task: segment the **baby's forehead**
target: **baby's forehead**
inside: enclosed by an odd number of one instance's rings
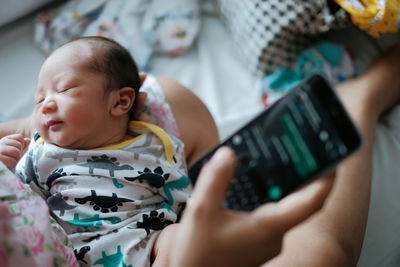
[[[94,56],[95,55],[103,54],[106,49],[107,45],[104,41],[81,38],[81,39],[74,40],[60,47],[60,48],[67,47],[65,48],[70,48],[75,51],[79,52],[82,54]]]
[[[92,68],[96,63],[95,56],[95,52],[92,46],[86,42],[80,41],[69,43],[56,49],[46,60],[45,65],[55,66],[63,66],[85,67]]]
[[[74,56],[81,58],[81,59],[86,60],[94,57],[94,49],[93,45],[92,45],[87,42],[80,40],[78,41],[74,41],[65,45],[60,47],[54,51],[54,54],[58,53],[71,55]]]

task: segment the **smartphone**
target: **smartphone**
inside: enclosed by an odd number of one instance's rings
[[[360,147],[362,141],[361,136],[328,81],[322,75],[314,75],[304,81],[293,89],[285,96],[264,110],[244,126],[224,141],[208,152],[189,167],[189,176],[194,185],[202,167],[220,146],[229,146],[234,150],[237,157],[237,166],[235,175],[230,184],[224,203],[225,207],[237,210],[251,210],[266,202],[279,200],[305,184],[334,168],[340,162]]]

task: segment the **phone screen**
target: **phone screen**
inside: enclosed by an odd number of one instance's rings
[[[301,85],[294,89],[286,96],[278,101],[220,145],[228,145],[234,149],[238,160],[237,170],[227,195],[226,207],[244,210],[250,210],[264,202],[277,201],[305,183],[311,178],[327,170],[355,150],[360,144],[360,137],[338,99],[326,81],[321,76],[314,76]],[[193,175],[197,177],[195,168],[190,169],[189,176]],[[209,157],[196,164],[202,166]]]

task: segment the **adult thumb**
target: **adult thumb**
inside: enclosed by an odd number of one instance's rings
[[[198,202],[208,209],[220,209],[228,187],[235,172],[236,164],[236,158],[233,150],[227,147],[223,147],[218,150],[207,164],[202,168],[195,186],[191,201],[191,203]]]

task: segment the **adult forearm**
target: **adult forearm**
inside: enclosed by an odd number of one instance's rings
[[[355,266],[358,260],[360,253],[364,236],[368,212],[371,174],[369,165],[371,166],[369,153],[365,147],[364,149],[344,163],[338,170],[334,186],[322,210],[309,219],[309,220],[288,232],[284,240],[283,252],[275,259],[265,266]]]
[[[359,258],[365,231],[369,207],[373,142],[378,118],[381,112],[374,107],[372,90],[367,90],[365,80],[354,80],[344,84],[338,89],[345,104],[363,136],[363,145],[361,149],[337,167],[334,186],[323,208],[306,222],[295,228],[286,235],[282,252],[277,258],[267,264],[275,266],[355,266]],[[367,93],[363,95],[362,90]]]
[[[27,118],[24,118],[12,121],[0,123],[0,138],[4,137],[4,136],[16,133],[20,133],[24,136],[30,138],[32,135],[32,129],[30,117],[25,117]]]

